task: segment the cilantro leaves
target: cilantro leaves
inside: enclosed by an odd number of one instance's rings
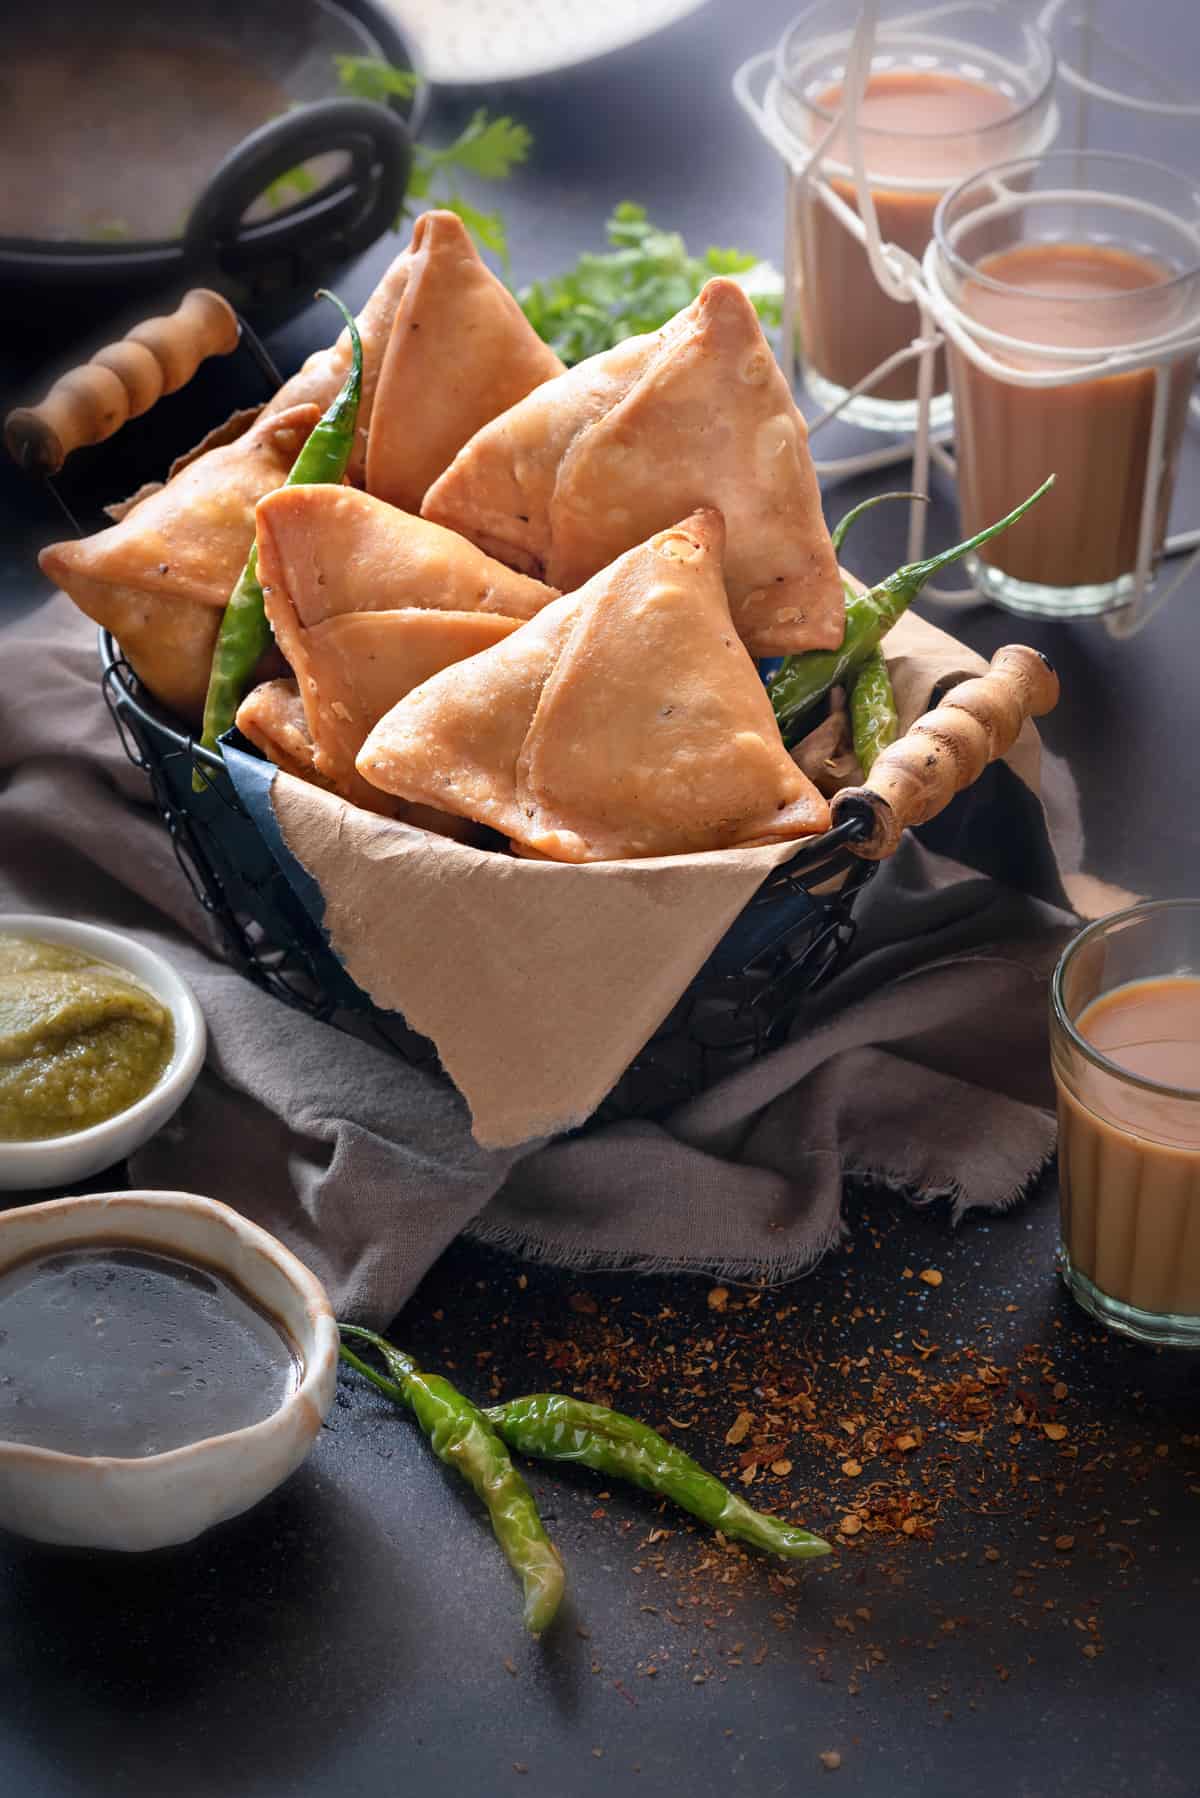
[[[727,275],[741,282],[766,325],[776,327],[781,323],[782,282],[777,270],[754,256],[737,250],[710,247],[702,257],[691,256],[680,234],[666,231],[649,222],[645,208],[628,201],[617,207],[605,227],[612,249],[606,254],[584,254],[571,271],[524,288],[518,297],[531,324],[569,366],[630,336],[656,330],[696,297],[704,283],[714,275]]]

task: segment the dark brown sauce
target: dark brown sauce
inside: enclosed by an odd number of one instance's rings
[[[120,1244],[96,1244],[31,1258],[0,1272],[0,1438],[80,1456],[141,1458],[254,1424],[276,1411],[299,1382],[299,1356],[284,1330],[225,1275],[211,1268]]]

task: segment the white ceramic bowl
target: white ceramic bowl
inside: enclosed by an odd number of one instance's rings
[[[29,1257],[90,1244],[119,1243],[206,1264],[232,1278],[287,1329],[302,1359],[301,1380],[277,1410],[253,1425],[144,1458],[81,1457],[0,1439],[0,1526],[42,1542],[120,1550],[147,1550],[190,1540],[211,1525],[245,1511],[286,1479],[302,1463],[333,1400],[338,1356],[338,1330],[328,1299],[316,1277],[274,1237],[218,1202],[185,1193],[140,1191],[64,1198],[0,1212],[0,1271]]]
[[[0,913],[0,932],[79,949],[117,966],[149,988],[171,1011],[174,1022],[174,1045],[170,1060],[154,1087],[142,1099],[104,1122],[67,1135],[24,1142],[0,1141],[0,1191],[44,1189],[72,1184],[117,1164],[156,1133],[178,1109],[194,1084],[205,1058],[206,1032],[203,1016],[192,990],[166,959],[122,934],[98,927],[39,914]]]

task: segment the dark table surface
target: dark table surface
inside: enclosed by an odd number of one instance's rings
[[[555,1272],[458,1243],[429,1274],[396,1330],[413,1351],[480,1394],[565,1385],[649,1415],[698,1456],[736,1478],[748,1448],[771,1444],[747,1494],[829,1531],[867,1488],[871,1523],[806,1579],[719,1546],[650,1502],[583,1474],[533,1480],[572,1574],[566,1621],[540,1647],[521,1637],[517,1591],[474,1507],[385,1403],[347,1380],[309,1463],[274,1499],[184,1550],[137,1559],[62,1555],[11,1542],[0,1545],[0,1787],[23,1798],[170,1792],[180,1798],[373,1798],[388,1792],[575,1795],[612,1790],[791,1793],[827,1778],[848,1795],[1200,1793],[1200,1708],[1192,1631],[1200,1598],[1200,1361],[1108,1340],[1069,1303],[1054,1280],[1055,1195],[1052,1174],[1011,1214],[954,1228],[945,1204],[918,1209],[863,1187],[847,1193],[848,1241],[803,1281],[776,1292],[733,1286],[713,1303],[709,1279]],[[775,38],[789,14],[783,0],[713,4],[642,47],[548,81],[479,96],[528,120],[538,139],[537,157],[504,194],[518,279],[549,272],[596,242],[611,203],[632,196],[697,242],[732,241],[779,256],[782,174],[729,97],[733,63]],[[1200,646],[1200,576],[1137,639],[1116,644],[1098,623],[1053,628],[977,609],[951,625],[981,651],[1019,637],[1048,649],[1063,675],[1064,700],[1044,733],[1078,775],[1091,871],[1157,897],[1200,888],[1200,770],[1189,729]],[[0,602],[9,613],[41,601],[32,549],[59,531],[51,507],[1,474]],[[871,577],[899,560],[903,521],[882,511],[860,533],[857,567]],[[271,346],[289,369],[327,333],[328,320],[309,313]],[[1156,25],[1200,49],[1192,0],[1155,0]],[[1200,455],[1191,441],[1176,513],[1200,512]],[[380,245],[345,284],[346,298],[365,296],[393,245]],[[936,491],[930,541],[950,540],[954,498]],[[439,108],[447,129],[478,97],[450,95]],[[755,1419],[740,1447],[724,1440],[741,1409]]]

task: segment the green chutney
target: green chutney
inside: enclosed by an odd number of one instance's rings
[[[120,969],[72,947],[0,934],[0,1140],[25,1142],[66,1136],[110,1119],[139,1101],[157,1083],[170,1058],[174,1040],[172,1013],[154,994]]]

